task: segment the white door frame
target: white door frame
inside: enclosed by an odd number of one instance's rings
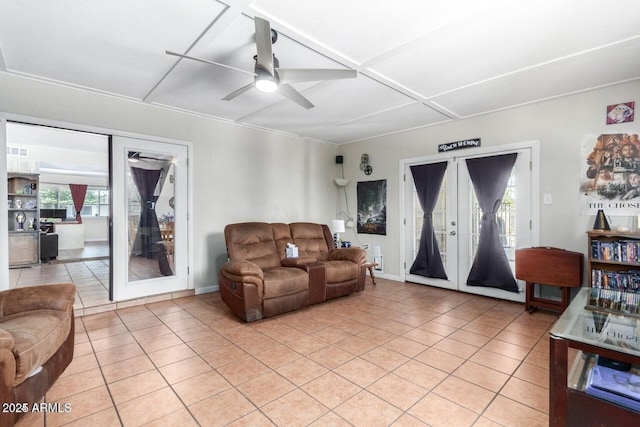
[[[184,144],[174,144],[145,139],[114,136],[111,143],[112,186],[111,197],[113,215],[112,220],[112,244],[114,249],[111,260],[111,270],[113,277],[113,301],[121,301],[153,295],[186,290],[184,281],[188,276],[188,268],[184,254],[187,241],[187,226],[189,219],[189,210],[187,206],[188,182],[186,178],[188,174],[188,153]],[[130,263],[129,232],[128,178],[130,166],[127,155],[131,150],[145,153],[172,154],[174,158],[174,168],[172,173],[175,178],[175,184],[165,183],[166,186],[175,185],[175,208],[174,259],[172,275],[153,278],[130,281],[129,270]]]
[[[8,233],[5,231],[8,230],[8,218],[7,213],[0,215],[0,230],[4,230],[0,235],[0,290],[6,290],[10,288],[9,277]],[[2,177],[2,182],[6,182],[7,176],[7,163],[6,148],[7,144],[6,137],[6,120],[4,115],[0,114],[0,177]],[[8,200],[8,190],[7,185],[0,185],[0,200]]]
[[[6,121],[14,121],[30,124],[47,126],[65,129],[131,138],[185,145],[187,149],[189,159],[193,158],[193,142],[141,134],[68,122],[47,119],[4,112],[0,111],[0,152],[0,180],[6,181],[7,176],[6,163]],[[8,238],[7,233],[0,233],[0,279],[4,279],[0,284],[0,290],[9,289]],[[194,248],[193,235],[193,219],[189,217],[187,227],[188,238],[187,245],[187,289],[194,289],[192,269]],[[193,168],[188,167],[188,212],[193,212]],[[4,231],[8,228],[6,216],[0,216],[0,225]],[[0,197],[4,196],[3,200],[7,200],[7,189],[5,185],[0,187]]]
[[[404,159],[399,160],[399,206],[406,211],[400,213],[399,218],[399,230],[400,268],[400,280],[404,282],[407,276],[405,266],[414,261],[407,258],[406,243],[406,230],[409,219],[406,210],[407,203],[405,172],[408,166],[449,160],[461,157],[480,157],[510,151],[525,149],[531,149],[531,246],[538,246],[540,238],[540,159],[539,140],[532,140],[523,142],[487,147],[473,148],[427,156]]]

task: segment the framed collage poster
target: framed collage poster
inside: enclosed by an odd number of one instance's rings
[[[596,138],[590,137],[585,137],[582,144],[583,165],[581,171],[580,187],[581,197],[581,214],[586,215],[593,215],[600,209],[604,210],[607,215],[616,215],[621,216],[636,215],[640,206],[640,142],[638,134],[602,134]]]
[[[376,180],[376,181],[357,182],[357,207],[358,211],[357,228],[357,233],[386,235],[386,180]]]

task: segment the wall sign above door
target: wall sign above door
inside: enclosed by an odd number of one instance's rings
[[[453,150],[474,147],[481,147],[481,138],[476,138],[472,139],[465,140],[442,144],[438,145],[438,152],[442,153],[443,152],[447,152]]]

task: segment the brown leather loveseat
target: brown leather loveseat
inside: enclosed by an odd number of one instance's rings
[[[0,292],[0,394],[2,399],[3,409],[0,413],[0,426],[10,426],[27,413],[33,411],[34,405],[39,403],[49,389],[72,360],[74,348],[74,316],[73,307],[76,288],[73,284],[53,284],[12,289]]]
[[[366,270],[366,252],[360,248],[350,248],[336,249],[328,225],[302,222],[288,224],[278,223],[249,222],[227,225],[224,232],[229,261],[224,264],[219,274],[220,296],[234,314],[249,322],[272,316],[363,290]],[[298,249],[298,258],[286,258],[287,243],[295,244]]]

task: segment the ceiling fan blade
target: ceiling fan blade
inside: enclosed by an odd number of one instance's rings
[[[253,82],[239,89],[222,98],[222,100],[229,101],[242,94],[252,88],[253,88],[254,84]]]
[[[220,67],[236,71],[250,75],[255,77],[256,73],[234,67],[219,63],[203,59],[190,56],[169,51],[165,51],[166,54],[192,60]]]
[[[273,52],[272,47],[271,30],[269,21],[258,17],[254,17],[255,25],[255,33],[257,52],[257,57],[256,61],[258,66],[259,66],[274,76]]]
[[[296,69],[290,68],[286,69],[282,68],[278,68],[277,71],[281,82],[293,83],[325,80],[329,80],[355,78],[357,77],[357,71],[349,69]]]
[[[315,106],[311,102],[291,86],[285,83],[281,83],[278,88],[278,93],[279,93],[287,98],[292,101],[307,109],[313,108]]]

